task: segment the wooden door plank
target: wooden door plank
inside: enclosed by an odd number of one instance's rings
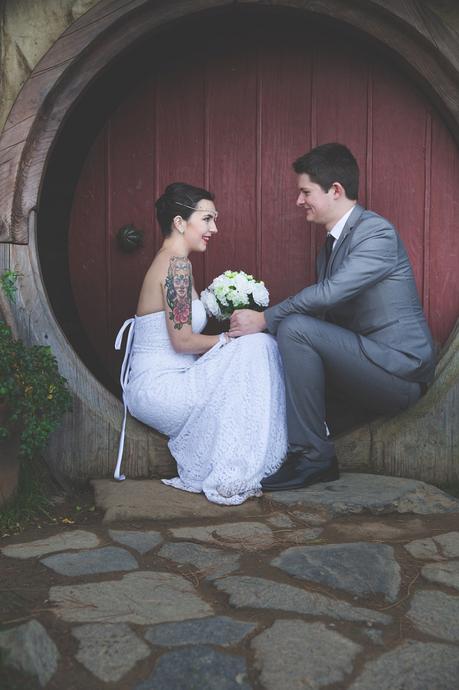
[[[316,72],[314,80],[315,88],[317,144],[337,141],[345,145],[352,151],[359,165],[361,182],[358,202],[365,206],[367,202],[366,195],[368,122],[368,80],[370,76],[371,61],[362,46],[356,47],[336,35],[331,43],[318,42],[316,49],[315,68]]]
[[[101,361],[105,364],[107,359],[108,313],[108,305],[109,299],[107,289],[108,270],[106,248],[106,167],[105,163],[106,153],[106,130],[105,127],[93,144],[81,173],[75,192],[71,216],[69,236],[69,257],[71,284],[78,312],[87,335]]]
[[[127,95],[122,103],[110,119],[107,167],[107,258],[109,269],[109,289],[110,299],[108,319],[108,340],[107,347],[111,353],[112,367],[118,368],[121,356],[113,350],[113,343],[117,332],[125,319],[135,314],[138,296],[143,279],[154,255],[153,220],[153,198],[155,163],[154,137],[155,129],[154,98],[154,85],[149,79]],[[143,232],[144,246],[130,253],[124,252],[118,245],[117,235],[120,229],[130,223]]]
[[[167,185],[173,182],[184,182],[200,187],[208,187],[205,172],[205,88],[203,66],[198,53],[186,61],[182,58],[172,60],[162,66],[158,73],[157,93],[156,97],[157,125],[155,137],[156,161],[156,177],[155,198],[161,195]],[[204,286],[203,268],[204,264],[204,256],[195,253],[191,257],[195,286],[199,292]],[[158,249],[162,241],[161,233],[157,230],[156,246]]]
[[[375,65],[373,76],[373,132],[372,136],[373,164],[372,175],[373,179],[372,202],[372,209],[386,217],[396,226],[405,245],[412,264],[419,294],[422,300],[423,274],[423,256],[425,181],[425,143],[427,110],[423,99],[415,87],[387,61],[378,60]]]
[[[262,211],[262,237],[263,277],[268,287],[272,305],[315,280],[314,260],[310,253],[310,239],[315,230],[306,222],[304,213],[296,206],[297,190],[297,179],[292,167],[293,161],[308,150],[311,144],[311,54],[307,47],[300,46],[294,50],[286,45],[276,45],[274,50],[264,50],[260,62],[262,129],[261,147]]]
[[[434,336],[438,343],[443,343],[451,332],[458,318],[459,300],[459,235],[458,231],[459,205],[458,191],[459,185],[459,158],[457,146],[452,136],[438,115],[434,112],[432,124],[431,204],[429,248],[429,267],[430,322]]]
[[[227,269],[242,270],[255,274],[257,263],[256,228],[256,164],[257,122],[256,111],[257,97],[256,74],[254,55],[248,47],[222,40],[217,50],[208,62],[206,91],[209,182],[216,195],[216,201],[221,215],[219,221],[220,234],[210,246],[206,260],[206,283],[210,282],[215,276]]]

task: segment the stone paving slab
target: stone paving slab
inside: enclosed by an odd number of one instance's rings
[[[271,528],[259,522],[245,522],[197,527],[174,528],[170,530],[170,534],[177,539],[189,539],[217,545],[242,552],[247,551],[271,549],[274,545],[283,543],[302,544],[317,541],[324,529],[320,528],[314,528],[294,529],[294,523],[286,516],[289,526]]]
[[[459,560],[452,561],[441,563],[428,564],[423,567],[421,571],[422,576],[427,580],[434,583],[443,584],[456,589],[459,590]]]
[[[105,682],[114,682],[120,679],[135,666],[137,662],[149,656],[151,651],[147,644],[140,639],[125,623],[89,624],[76,627],[72,631],[73,636],[79,641],[79,647],[75,658],[95,676]]]
[[[57,573],[68,576],[73,576],[92,575],[113,572],[130,571],[138,568],[138,564],[134,557],[126,550],[118,547],[108,547],[90,550],[84,550],[77,553],[62,553],[50,556],[41,560],[40,562]]]
[[[42,624],[35,620],[31,620],[25,624],[0,632],[0,651],[2,655],[2,662],[8,665],[37,677],[39,682],[43,688],[55,674],[60,656],[57,647],[46,631]]]
[[[287,509],[289,510],[289,514],[297,520],[306,524],[309,526],[319,526],[323,525],[329,521],[330,517],[327,507],[323,507],[319,505],[313,506],[313,512],[305,512],[301,510],[292,510],[289,506]]]
[[[34,557],[39,557],[51,553],[62,551],[85,549],[93,548],[99,545],[100,541],[96,535],[90,532],[82,530],[71,530],[42,539],[20,544],[10,545],[1,549],[1,551],[5,556],[23,559]]]
[[[346,602],[331,598],[316,592],[309,592],[293,586],[257,577],[245,576],[229,576],[213,582],[217,588],[230,596],[229,604],[236,608],[249,608],[273,610],[280,610],[317,616],[326,616],[337,620],[362,621],[370,624],[375,623],[387,624],[391,622],[391,617],[365,608],[352,606]]]
[[[217,616],[215,617],[176,623],[166,623],[151,627],[145,632],[145,639],[153,645],[168,646],[179,646],[201,644],[207,644],[223,646],[233,645],[239,642],[256,628],[256,624],[235,620],[225,616]]]
[[[213,614],[213,608],[197,595],[193,586],[189,581],[178,575],[160,572],[138,572],[127,574],[119,580],[106,581],[86,584],[50,587],[49,598],[56,616],[68,622],[130,622],[135,624],[144,625],[195,618],[207,617]]]
[[[459,512],[459,500],[428,484],[417,480],[358,473],[342,473],[340,480],[329,483],[317,484],[305,489],[286,492],[273,492],[271,496],[274,503],[309,510],[319,507],[327,510],[330,518],[365,511],[369,511],[374,514],[400,513],[437,514],[452,512]]]
[[[459,642],[459,597],[453,596],[437,591],[425,591],[421,590],[414,593],[407,615],[417,629],[429,635],[453,642]]]
[[[323,529],[315,527],[317,528],[308,528],[292,530],[286,530],[278,531],[275,535],[277,544],[284,545],[288,543],[297,545],[302,544],[306,544],[312,542],[320,543],[321,539],[320,539]]]
[[[187,542],[179,543],[167,543],[159,550],[159,556],[182,565],[190,565],[197,569],[200,575],[210,580],[223,576],[235,571],[239,568],[239,555],[235,553],[226,553],[222,550]]]
[[[383,544],[369,544],[362,542],[354,543],[293,547],[284,551],[270,563],[297,578],[315,582],[360,596],[365,596],[382,593],[387,601],[394,602],[398,597],[401,583],[400,568],[394,556],[393,547]]]
[[[413,541],[405,545],[405,549],[415,558],[425,560],[444,560],[450,558],[455,558],[459,557],[459,532],[450,532],[447,533]]]
[[[413,518],[400,527],[385,524],[383,521],[375,521],[367,522],[363,521],[358,524],[339,523],[339,522],[333,524],[334,532],[341,537],[361,541],[367,540],[372,541],[382,541],[396,539],[398,540],[411,538],[425,529],[424,525],[421,519],[417,518]]]
[[[251,644],[255,652],[255,663],[261,672],[260,679],[264,690],[302,690],[320,688],[340,681],[352,671],[354,659],[362,649],[359,645],[321,623],[308,623],[298,620],[277,620],[270,628],[254,638]]]
[[[459,557],[459,532],[451,532],[438,535],[433,538],[436,543],[440,548],[444,557],[447,558],[455,558]]]
[[[225,654],[204,645],[197,645],[166,653],[160,657],[152,674],[147,680],[135,686],[134,690],[251,690],[251,686],[247,680],[247,672],[245,659],[241,656]]]
[[[141,519],[158,520],[164,520],[178,518],[220,518],[240,516],[259,516],[263,511],[262,502],[258,499],[251,499],[238,506],[224,506],[211,503],[202,494],[194,494],[169,487],[163,484],[158,480],[127,480],[120,482],[109,479],[100,479],[91,481],[95,494],[95,502],[97,507],[105,511],[104,522]]]
[[[159,532],[151,530],[143,531],[138,530],[134,531],[124,530],[116,530],[110,529],[108,532],[111,539],[116,542],[132,548],[142,555],[146,553],[158,545],[162,542],[162,537]]]
[[[459,656],[457,647],[435,643],[428,643],[408,640],[394,649],[367,663],[357,680],[350,685],[349,690],[457,690],[459,675]]]
[[[416,539],[403,546],[414,558],[421,560],[444,560],[444,557],[441,553],[438,546],[433,539],[429,537],[430,538]]]
[[[269,525],[274,528],[282,528],[286,529],[295,527],[295,523],[291,519],[289,516],[282,513],[278,513],[267,519]]]
[[[171,529],[170,532],[174,538],[178,539],[195,540],[217,545],[224,546],[237,550],[257,550],[268,549],[272,547],[274,543],[274,538],[272,530],[264,524],[259,522],[241,522],[237,523],[230,523],[197,527],[188,527]]]

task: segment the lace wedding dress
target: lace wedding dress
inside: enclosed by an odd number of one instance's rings
[[[125,406],[133,416],[169,437],[169,448],[177,463],[178,477],[163,482],[176,488],[194,492],[203,492],[210,501],[221,504],[240,504],[249,497],[261,495],[260,480],[275,471],[281,464],[287,448],[285,397],[281,360],[275,339],[271,335],[255,334],[238,338],[225,345],[220,341],[203,356],[176,353],[168,336],[165,311],[128,319],[119,332],[115,346],[119,349],[124,330],[131,325],[121,375]],[[201,332],[207,322],[203,304],[197,299],[192,302],[192,332]],[[124,432],[124,427],[115,477],[119,478]]]

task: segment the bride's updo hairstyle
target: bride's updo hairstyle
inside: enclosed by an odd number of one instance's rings
[[[157,219],[164,237],[170,236],[172,231],[172,224],[173,218],[179,215],[185,220],[189,218],[198,204],[203,199],[213,201],[214,195],[207,190],[190,185],[186,183],[176,182],[167,186],[163,194],[155,203]]]

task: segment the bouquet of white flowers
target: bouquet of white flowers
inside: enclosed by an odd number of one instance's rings
[[[257,281],[252,275],[248,275],[243,271],[232,271],[228,270],[214,279],[207,289],[201,292],[201,299],[208,315],[216,317],[220,321],[228,319],[235,309],[249,308],[260,312],[269,305],[269,293],[265,286],[263,281]]]

